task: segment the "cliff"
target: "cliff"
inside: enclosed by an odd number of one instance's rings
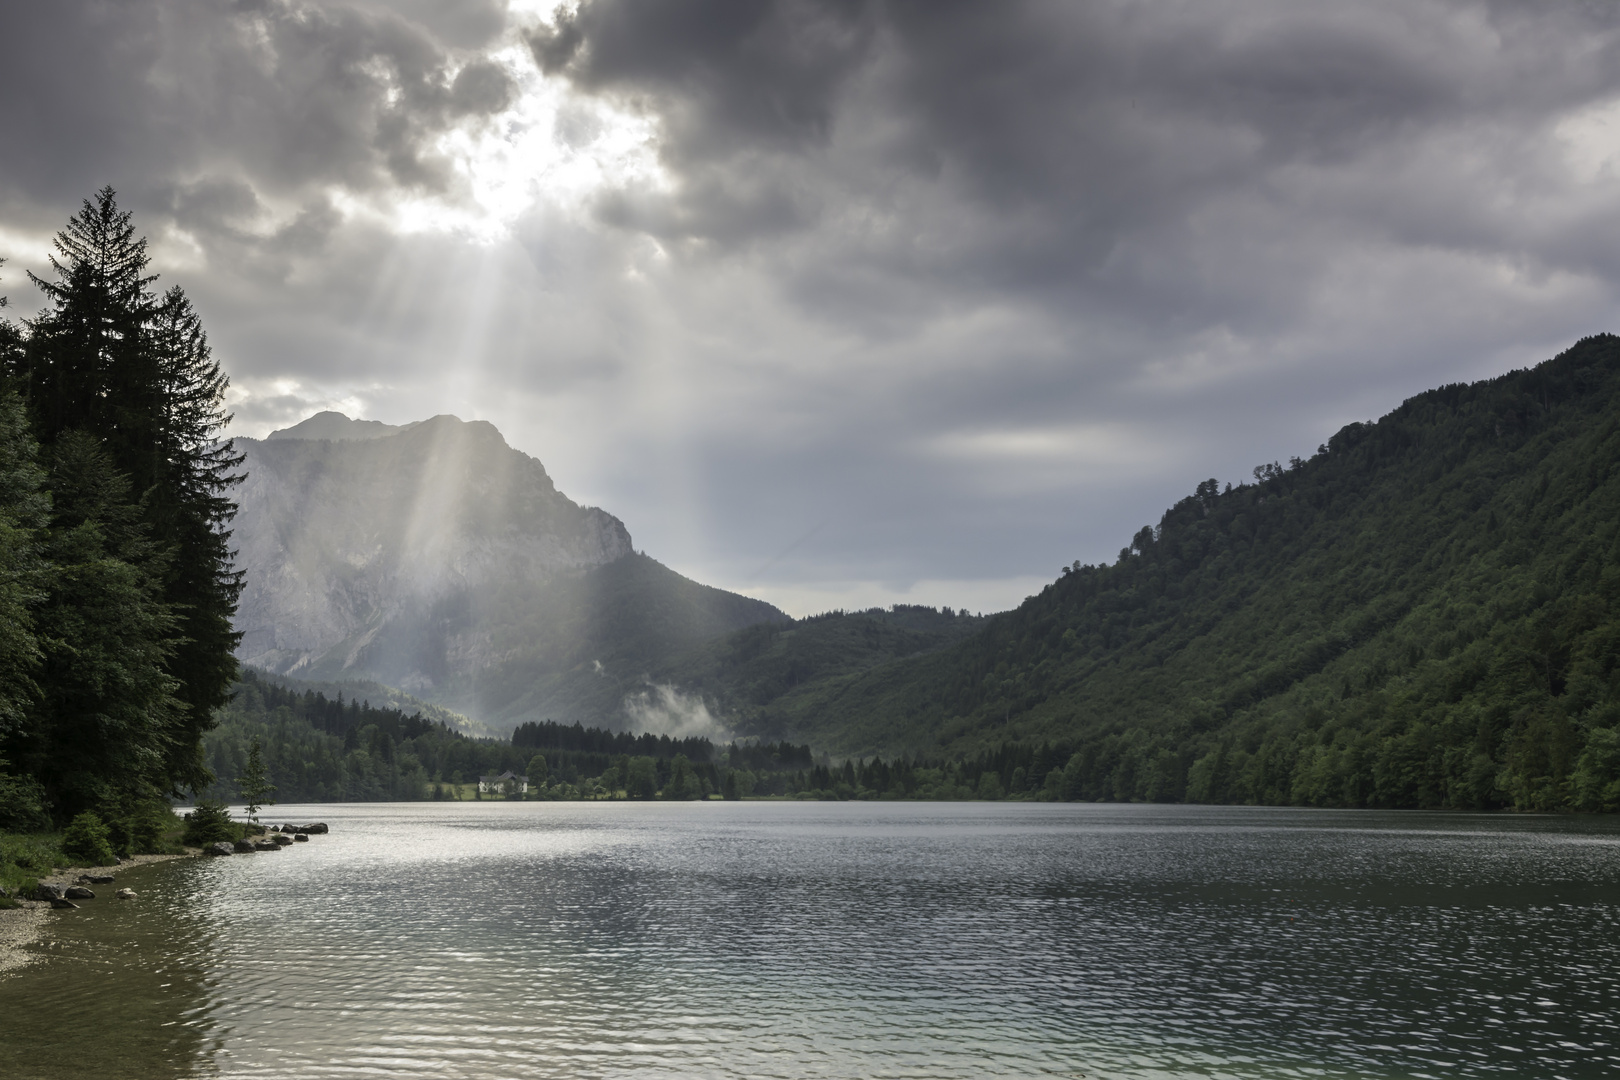
[[[318,679],[373,679],[481,718],[509,724],[546,710],[550,697],[534,688],[584,665],[594,676],[608,657],[620,657],[620,679],[634,679],[632,668],[712,635],[784,616],[768,605],[699,586],[640,556],[603,582],[593,574],[633,556],[631,537],[622,522],[603,510],[580,506],[558,491],[540,462],[510,447],[492,425],[444,416],[397,428],[326,413],[262,440],[236,440],[246,459],[233,540],[246,581],[236,619],[242,661],[271,672]],[[562,703],[565,718],[612,724],[619,699],[597,692],[588,707]]]

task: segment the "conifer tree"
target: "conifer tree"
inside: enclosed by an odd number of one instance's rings
[[[186,735],[182,706],[175,694],[179,684],[166,670],[176,643],[177,621],[161,593],[168,554],[148,538],[139,505],[129,499],[128,480],[113,468],[110,457],[86,432],[63,432],[52,452],[49,480],[54,506],[43,552],[52,564],[48,594],[35,613],[44,655],[40,670],[41,699],[16,746],[15,761],[41,782],[60,816],[144,797],[173,786],[173,762]]]
[[[264,805],[273,804],[272,796],[277,789],[270,783],[268,772],[264,765],[260,740],[255,737],[251,743],[247,760],[241,776],[236,778],[236,783],[250,822],[258,824],[258,812]]]
[[[86,202],[57,237],[51,263],[56,280],[30,276],[49,301],[46,311],[29,323],[24,347],[7,355],[7,365],[24,392],[37,439],[49,449],[74,432],[83,432],[105,451],[111,471],[127,479],[130,501],[147,527],[146,538],[165,556],[149,563],[161,570],[153,599],[169,628],[159,645],[170,686],[162,769],[165,785],[177,790],[206,784],[210,778],[200,755],[200,735],[212,725],[212,711],[226,700],[237,668],[232,653],[239,636],[230,627],[242,579],[232,568],[226,526],[235,509],[229,495],[241,457],[219,435],[229,420],[222,403],[227,381],[211,354],[199,318],[183,291],[174,287],[160,297],[153,290],[145,239],[137,237],[129,212],[120,210],[110,186]]]
[[[40,600],[45,568],[38,551],[38,534],[45,524],[49,501],[43,490],[44,473],[35,462],[37,447],[28,432],[26,417],[20,400],[9,388],[0,383],[0,747],[9,733],[19,730],[38,690],[34,680],[40,655],[32,608]]]
[[[233,651],[240,637],[230,624],[242,585],[242,574],[233,568],[227,525],[237,509],[227,492],[241,477],[233,474],[244,458],[217,436],[230,420],[222,407],[227,380],[211,353],[199,317],[182,290],[174,286],[163,296],[150,326],[151,348],[156,357],[161,407],[154,451],[151,515],[157,534],[173,547],[174,557],[166,584],[166,598],[176,606],[183,641],[169,667],[180,683],[178,695],[186,707],[184,744],[194,752],[203,731],[212,726],[214,710],[226,702],[237,670]],[[176,779],[192,787],[207,780],[200,756],[194,754],[181,763]]]

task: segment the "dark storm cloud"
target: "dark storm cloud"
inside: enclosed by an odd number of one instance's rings
[[[833,118],[835,94],[869,52],[876,22],[866,5],[855,0],[757,2],[753,0],[696,0],[690,3],[586,4],[573,13],[559,12],[557,26],[538,28],[528,38],[541,70],[564,74],[591,91],[624,88],[643,97],[648,105],[668,114],[677,131],[665,151],[678,159],[706,157],[718,152],[755,152],[762,145],[790,147],[825,140]]]
[[[491,114],[505,108],[514,92],[508,75],[480,59],[453,73],[454,57],[436,37],[394,12],[347,6],[329,9],[269,0],[128,0],[118,3],[24,4],[7,16],[6,45],[0,47],[0,144],[28,151],[0,155],[0,191],[12,212],[43,204],[59,216],[63,194],[113,182],[139,204],[170,198],[178,214],[195,205],[207,224],[226,186],[236,216],[257,210],[255,192],[295,195],[333,183],[357,190],[396,186],[442,190],[450,181],[431,145],[436,137],[469,114]],[[489,5],[466,5],[470,21],[489,20]],[[199,200],[187,183],[213,189]]]
[[[1299,220],[1330,214],[1422,242],[1541,256],[1494,208],[1444,194],[1455,177],[1437,173],[1423,223],[1410,220],[1414,191],[1401,191],[1383,205],[1359,204],[1349,178],[1376,182],[1391,160],[1449,133],[1498,144],[1489,164],[1531,181],[1549,117],[1615,92],[1617,44],[1612,10],[1585,6],[1522,8],[1464,4],[1364,5],[892,2],[706,2],[650,5],[619,0],[591,0],[529,39],[539,62],[594,93],[615,94],[663,119],[662,155],[684,184],[666,206],[607,201],[609,221],[726,244],[787,228],[814,228],[854,204],[897,226],[868,235],[861,262],[889,271],[1020,292],[1087,288],[1083,302],[1138,304],[1162,317],[1167,306],[1192,321],[1234,315],[1229,292],[1189,278],[1203,269],[1176,259],[1196,246],[1200,214],[1222,212],[1221,200],[1258,201],[1274,212],[1253,243],[1293,236]],[[1289,267],[1248,298],[1265,312],[1267,295],[1291,304]],[[1338,177],[1340,190],[1309,193],[1310,205],[1288,205],[1314,173]],[[947,205],[934,221],[919,190],[932,188]]]
[[[1620,26],[1612,6],[1412,0],[1333,5],[1274,0],[1131,2],[892,0],[587,0],[546,21],[492,0],[72,0],[14,7],[0,41],[0,244],[14,305],[28,306],[20,271],[39,267],[16,236],[46,237],[87,193],[111,181],[200,306],[256,432],[331,406],[398,423],[445,410],[496,420],[514,444],[541,456],[566,490],[625,516],[640,545],[719,585],[769,565],[770,586],[1046,577],[1074,557],[1103,558],[1205,476],[1240,480],[1256,462],[1307,453],[1342,423],[1376,415],[1426,387],[1536,362],[1583,334],[1613,328],[1620,269]],[[455,138],[494,133],[514,147],[524,131],[546,131],[556,146],[511,165],[529,207],[482,206]],[[432,217],[445,207],[503,227],[470,236]],[[655,137],[643,146],[622,113],[643,118]],[[663,172],[613,162],[651,153]]]
[[[1533,362],[1582,334],[1609,327],[1620,276],[1614,172],[1579,177],[1562,123],[1620,97],[1620,36],[1615,8],[1594,5],[1189,3],[705,2],[658,4],[588,0],[528,39],[541,67],[656,119],[673,187],[621,189],[597,203],[604,224],[655,235],[689,273],[702,277],[735,261],[772,285],[797,314],[828,328],[828,364],[852,398],[826,407],[825,423],[845,422],[814,463],[771,447],[736,465],[734,446],[713,446],[704,463],[738,505],[719,517],[791,515],[794,498],[815,487],[870,525],[871,543],[849,542],[850,563],[928,562],[960,575],[998,546],[1019,566],[1069,543],[1092,558],[1117,549],[1124,514],[1145,520],[1211,470],[1238,480],[1252,459],[1307,452],[1338,423],[1379,413],[1427,386]],[[1002,337],[949,330],[976,312],[1006,317]],[[978,483],[965,524],[941,508]],[[811,331],[784,329],[760,339],[778,352]],[[1052,504],[1082,490],[1103,515]],[[1094,432],[1118,429],[1118,447],[1090,454]],[[870,390],[863,365],[906,375]],[[791,494],[750,473],[799,475]],[[919,497],[935,511],[885,512]],[[1044,524],[1009,533],[995,519]],[[1109,477],[1161,477],[1147,488]],[[904,489],[874,477],[905,474]]]

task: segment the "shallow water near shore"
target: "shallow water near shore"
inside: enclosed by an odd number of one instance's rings
[[[333,832],[283,851],[141,868],[136,903],[100,899],[54,916],[37,964],[0,978],[0,1072],[41,1077],[102,1072],[135,1078],[414,1075],[464,1077],[889,1077],[1084,1076],[1091,1080],[1185,1077],[1606,1077],[1620,1072],[1620,823],[1610,819],[1050,804],[567,804],[488,803],[275,807],[266,821],[327,820]]]

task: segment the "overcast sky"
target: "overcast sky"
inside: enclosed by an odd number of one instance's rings
[[[151,240],[156,270],[191,293],[232,380],[237,434],[257,436],[326,408],[395,424],[444,412],[492,421],[574,498],[622,517],[639,548],[694,578],[766,598],[793,613],[907,601],[991,611],[1013,606],[1073,560],[1104,561],[1202,479],[1242,480],[1256,463],[1307,455],[1345,422],[1376,417],[1422,389],[1535,364],[1591,333],[1614,330],[1620,266],[1620,15],[1611,4],[1427,2],[841,2],[592,0],[560,10],[548,1],[39,0],[8,5],[0,56],[0,284],[16,316],[40,306],[22,271],[45,272],[49,238],[96,188],[111,183]]]

